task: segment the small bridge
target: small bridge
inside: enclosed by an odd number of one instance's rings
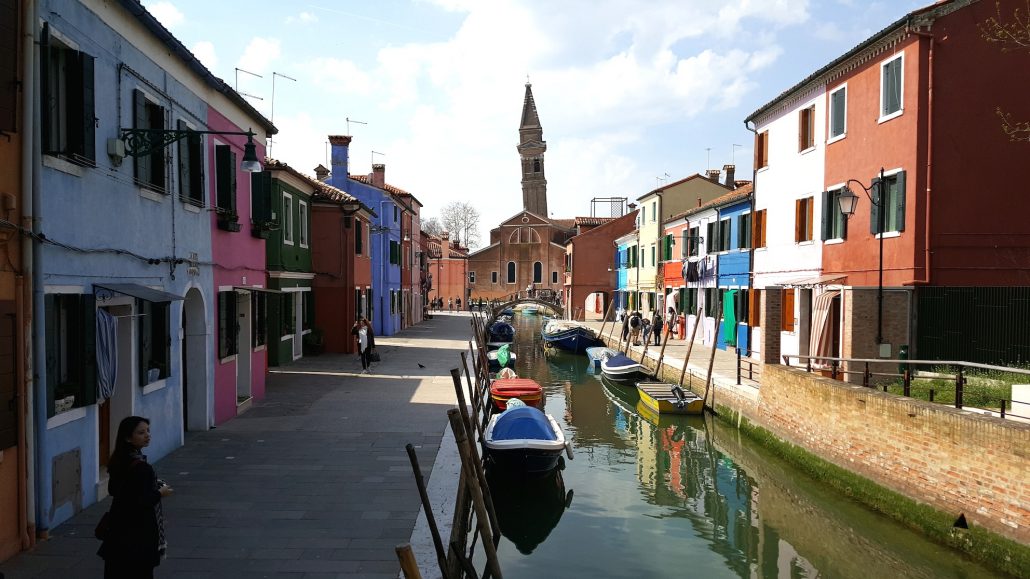
[[[545,299],[534,297],[523,297],[515,296],[508,301],[492,306],[492,313],[495,318],[500,315],[500,312],[509,307],[514,307],[520,305],[535,305],[550,310],[559,318],[564,316],[564,310],[562,306]]]

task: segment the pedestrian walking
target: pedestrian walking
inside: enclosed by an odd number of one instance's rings
[[[670,327],[672,335],[678,335],[678,315],[676,309],[671,306],[668,309],[668,313],[667,322]]]
[[[650,338],[652,327],[650,320],[644,318],[641,323],[641,331],[643,339],[643,342],[645,345],[650,343]]]
[[[370,373],[371,359],[371,355],[374,349],[374,339],[372,329],[365,318],[363,318],[357,322],[352,330],[352,334],[356,336],[359,357],[362,365],[362,374],[366,374]]]
[[[119,422],[114,449],[108,463],[109,481],[108,490],[113,499],[110,510],[101,520],[96,529],[96,535],[104,541],[97,554],[104,559],[104,579],[139,578],[153,578],[154,569],[165,556],[166,547],[161,499],[172,495],[173,489],[158,478],[142,451],[150,442],[150,420],[137,416],[130,416]]]
[[[639,312],[635,311],[630,314],[629,320],[630,334],[630,339],[634,345],[640,345],[639,338],[641,327],[641,317]]]
[[[664,321],[660,312],[656,312],[654,318],[652,325],[652,332],[654,339],[654,345],[659,346],[661,345],[661,341]]]
[[[461,311],[461,305],[462,301],[460,297],[459,296],[456,300],[456,304],[458,312],[459,311]]]
[[[453,298],[449,298],[448,301],[448,311],[452,311],[453,309]]]

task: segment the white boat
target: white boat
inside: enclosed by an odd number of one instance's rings
[[[648,370],[638,362],[633,360],[624,354],[619,353],[614,356],[608,357],[602,360],[601,367],[603,374],[613,380],[624,382],[635,382],[649,375]]]

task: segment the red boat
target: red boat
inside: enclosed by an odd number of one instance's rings
[[[506,410],[508,398],[520,398],[526,405],[540,408],[542,401],[542,387],[536,381],[525,378],[494,379],[490,387],[490,393],[493,403],[498,410],[502,411]]]

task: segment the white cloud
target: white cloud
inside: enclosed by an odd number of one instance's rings
[[[152,14],[169,30],[173,30],[185,20],[184,15],[172,2],[166,1],[161,1],[149,5],[145,8]]]
[[[359,69],[357,65],[351,60],[334,58],[318,58],[303,65],[302,68],[320,90],[335,94],[346,94],[369,95],[374,87],[372,80],[367,73]]]
[[[198,41],[192,46],[191,51],[209,70],[215,70],[217,66],[218,62],[214,44],[209,41]]]
[[[256,74],[263,74],[271,70],[271,66],[281,53],[281,44],[279,39],[272,38],[254,37],[248,44],[238,62],[237,67]]]
[[[311,24],[317,22],[318,18],[313,12],[303,11],[298,14],[299,15],[287,17],[286,22],[288,24],[298,23],[305,24]]]

